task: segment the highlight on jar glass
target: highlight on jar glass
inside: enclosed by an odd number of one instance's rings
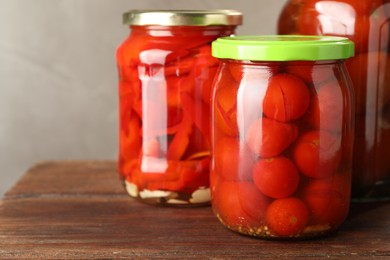
[[[351,83],[345,67],[345,60],[354,55],[354,44],[346,38],[338,37],[303,36],[281,36],[243,36],[218,38],[212,45],[212,55],[222,61],[212,88],[212,153],[210,182],[213,211],[223,225],[232,230],[242,234],[268,239],[299,239],[320,237],[336,231],[346,218],[349,209],[352,163],[354,103]]]
[[[170,11],[154,10],[132,10],[123,15],[124,23],[130,27],[130,34],[117,49],[117,62],[119,74],[119,149],[118,168],[119,174],[130,196],[149,204],[179,206],[193,206],[208,205],[210,201],[209,180],[210,148],[210,91],[212,81],[219,64],[219,60],[211,56],[211,42],[221,36],[228,36],[235,33],[235,28],[242,23],[242,13],[232,10],[174,10]]]
[[[347,37],[355,43],[356,54],[354,58],[349,59],[346,64],[353,83],[356,99],[355,132],[356,136],[354,148],[352,195],[353,200],[360,201],[390,200],[390,161],[387,157],[390,153],[390,22],[390,0],[291,0],[286,3],[279,17],[278,34],[332,35]]]

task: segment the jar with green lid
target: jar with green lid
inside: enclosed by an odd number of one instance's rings
[[[149,204],[173,206],[191,206],[208,205],[210,201],[209,187],[210,137],[210,91],[212,80],[219,64],[219,60],[211,56],[211,42],[221,36],[228,36],[235,33],[235,28],[242,23],[242,13],[232,10],[132,10],[124,14],[124,23],[130,27],[130,34],[117,49],[117,62],[119,74],[119,147],[118,170],[122,181],[131,196]]]
[[[347,39],[340,37],[298,36],[239,36],[219,38],[212,43],[212,55],[221,61],[212,89],[212,153],[210,182],[213,211],[223,225],[234,231],[247,235],[270,239],[297,239],[318,237],[334,232],[343,223],[349,211],[353,141],[354,134],[353,121],[354,107],[352,85],[343,61],[354,55],[354,44]]]

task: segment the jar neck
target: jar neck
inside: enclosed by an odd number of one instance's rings
[[[228,36],[234,34],[236,26],[168,26],[150,25],[145,26],[130,26],[132,36],[133,35],[146,35],[156,37],[211,37]]]
[[[328,60],[308,61],[301,61],[297,60],[283,61],[258,61],[242,60],[226,59],[222,59],[220,60],[224,63],[235,63],[243,65],[257,66],[261,65],[268,66],[281,66],[282,63],[288,64],[303,65],[307,65],[311,66],[316,65],[320,66],[323,65],[335,65],[345,63],[346,60],[342,59],[332,60]]]

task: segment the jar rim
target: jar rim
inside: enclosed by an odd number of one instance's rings
[[[123,13],[123,23],[127,25],[150,25],[173,26],[184,26],[186,25],[195,26],[230,25],[241,25],[243,20],[243,16],[241,12],[234,10],[223,9],[209,10],[139,10],[136,9]]]
[[[212,55],[217,58],[226,59],[244,60],[265,61],[292,61],[301,60],[306,61],[347,59],[354,56],[354,43],[347,38],[343,37],[331,36],[303,35],[263,35],[261,36],[239,36],[221,37],[212,43]]]

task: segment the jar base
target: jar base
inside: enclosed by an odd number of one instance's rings
[[[193,207],[210,206],[210,189],[205,187],[201,187],[190,194],[176,191],[160,190],[139,190],[137,186],[133,183],[129,182],[125,180],[123,183],[126,190],[130,196],[146,204],[159,206],[174,207]]]
[[[228,229],[233,232],[235,232],[241,235],[257,239],[267,240],[274,241],[296,241],[313,240],[324,237],[332,235],[338,231],[329,225],[316,225],[308,226],[300,233],[293,236],[277,236],[271,232],[266,224],[255,228],[253,227],[247,228],[249,227],[244,227],[240,226],[234,227],[228,225],[223,221],[219,215],[217,217],[222,224]]]
[[[375,183],[370,189],[362,190],[356,189],[356,191],[352,190],[352,196],[351,201],[354,202],[379,202],[390,201],[390,180],[386,180],[384,181],[380,181]]]

